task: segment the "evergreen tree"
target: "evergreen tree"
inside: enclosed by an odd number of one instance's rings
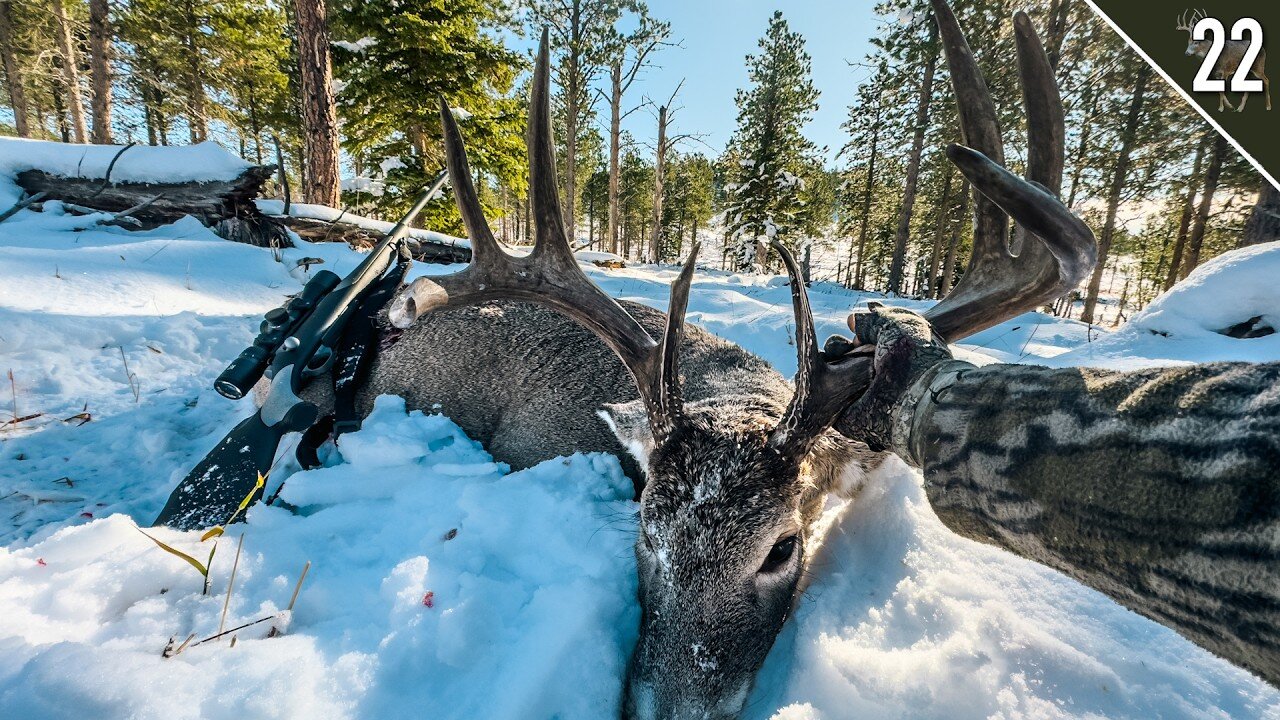
[[[753,87],[738,91],[735,99],[738,109],[737,127],[726,156],[732,181],[727,189],[729,194],[725,215],[727,228],[738,241],[736,263],[739,271],[764,266],[768,242],[774,238],[784,241],[798,236],[805,222],[801,211],[807,195],[806,175],[812,171],[818,148],[800,133],[816,108],[819,93],[810,79],[811,58],[805,50],[803,37],[790,30],[780,11],[773,14],[765,35],[759,42],[759,53],[747,57],[748,78]]]
[[[443,164],[438,98],[443,98],[454,111],[466,140],[473,170],[496,179],[522,196],[525,172],[523,104],[511,91],[522,60],[489,31],[509,25],[505,4],[498,0],[458,0],[437,4],[404,3],[397,0],[345,0],[334,7],[333,20],[335,28],[339,110],[343,121],[344,145],[360,167],[385,182],[387,192],[377,199],[377,206],[388,215],[398,215]],[[462,226],[451,201],[444,198],[430,205],[421,222],[446,231],[460,232]]]

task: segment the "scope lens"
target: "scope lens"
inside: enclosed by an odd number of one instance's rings
[[[245,394],[235,383],[220,379],[215,382],[214,387],[217,392],[228,399],[237,400],[243,398]]]

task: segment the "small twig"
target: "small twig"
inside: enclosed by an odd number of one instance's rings
[[[74,203],[63,201],[62,206],[63,204],[64,209],[84,215],[93,214],[102,214],[108,212],[108,211]]]
[[[275,147],[277,160],[278,170],[281,182],[283,195],[283,215],[287,217],[290,213],[291,199],[290,188],[289,184],[283,156],[278,135],[272,135]]]
[[[119,225],[126,221],[133,225],[140,226],[141,222],[131,216],[136,213],[140,212],[164,197],[164,193],[160,193],[153,197],[117,213],[109,220],[100,221],[99,224],[106,225]]]
[[[208,637],[201,640],[193,644],[192,647],[215,640],[228,634],[234,633],[244,629],[276,618],[275,614],[259,619]]]
[[[140,386],[136,381],[136,375],[131,372],[127,362],[127,358],[125,354],[122,346],[118,346],[119,351],[121,356],[128,383],[135,398],[135,404],[139,402],[140,394]]]
[[[108,166],[102,182],[98,189],[89,197],[95,197],[104,191],[110,185],[110,178],[115,165],[121,156],[128,150],[136,144],[135,142],[130,142],[119,150],[113,157]]]
[[[180,654],[188,645],[195,636],[195,633],[191,633],[181,645],[174,649],[174,637],[170,638],[166,646],[162,652],[162,658],[169,658]]]
[[[41,191],[16,203],[7,210],[0,214],[0,224],[23,209],[31,205],[44,199],[49,194],[45,191]]]
[[[293,609],[299,594],[300,590],[311,565],[309,559],[305,564],[294,590],[290,601],[286,609],[291,612]]]
[[[12,418],[11,422],[17,424],[19,416],[16,399],[16,383],[13,371],[9,368],[8,373],[8,377],[11,387],[12,411]]]
[[[237,552],[233,564],[233,568],[230,575],[226,597],[224,601],[219,627],[219,633],[221,634],[225,626],[225,621],[233,591],[234,583],[238,567],[238,563],[241,553],[244,537],[243,532],[239,538],[237,546]]]

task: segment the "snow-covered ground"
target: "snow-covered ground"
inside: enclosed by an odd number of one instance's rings
[[[637,631],[630,489],[612,456],[573,456],[512,474],[444,417],[405,413],[397,399],[384,398],[361,432],[347,437],[324,469],[303,473],[284,462],[274,479],[289,478],[282,495],[303,512],[258,505],[218,542],[206,596],[200,573],[141,534],[176,482],[250,407],[222,399],[209,387],[216,374],[251,338],[255,315],[277,305],[307,277],[297,260],[314,256],[341,274],[360,260],[343,246],[301,244],[276,261],[270,251],[224,242],[192,220],[143,233],[94,226],[94,218],[65,215],[51,202],[43,213],[23,211],[0,226],[0,416],[42,414],[0,433],[0,718],[615,718],[624,670]],[[914,472],[895,462],[880,472],[857,503],[829,511],[827,536],[813,563],[813,582],[766,663],[746,714],[747,718],[1280,718],[1280,692],[1053,571],[953,535],[932,515]],[[1259,315],[1280,326],[1280,246],[1265,246],[1210,262],[1179,288],[1114,334],[1032,313],[973,337],[960,353],[987,360],[1116,366],[1221,359],[1280,360],[1280,335],[1235,341],[1213,331]],[[760,354],[786,373],[795,371],[789,293],[783,279],[705,272],[693,284],[689,319]],[[613,295],[663,307],[676,268],[645,266],[609,271],[587,266],[587,272]],[[863,295],[819,283],[811,292],[822,333],[835,332]],[[224,627],[272,619],[162,659],[165,643],[217,633],[239,538],[245,538]],[[151,535],[204,561],[212,545],[197,534],[155,529]],[[305,562],[312,563],[292,613],[284,613]],[[0,167],[0,209],[16,197],[4,177]],[[453,269],[419,265],[419,274]]]

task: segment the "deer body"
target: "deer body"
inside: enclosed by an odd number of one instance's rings
[[[1236,75],[1253,41],[1225,38],[1218,58],[1209,75],[1214,79],[1225,80],[1229,84],[1232,77]],[[1194,27],[1201,16],[1197,13],[1192,16],[1190,22],[1180,19],[1177,29],[1188,31],[1189,40],[1185,55],[1189,57],[1205,58],[1209,52],[1213,42],[1209,39],[1195,40]],[[1261,49],[1256,56],[1248,72],[1262,81],[1265,101],[1267,110],[1271,110],[1271,101],[1268,77],[1265,72],[1265,49]],[[1225,92],[1219,92],[1219,112],[1223,111],[1224,106],[1241,112],[1246,105],[1249,93],[1242,93],[1238,106],[1232,105]]]
[[[358,410],[367,415],[378,395],[403,396],[409,408],[447,415],[498,460],[520,470],[552,457],[582,452],[602,452],[617,455],[626,474],[641,487],[645,469],[643,451],[623,444],[636,423],[645,422],[643,411],[632,404],[638,396],[632,378],[613,352],[593,333],[557,312],[529,303],[499,301],[483,305],[437,311],[424,315],[378,356],[367,385],[358,392]],[[781,417],[793,392],[791,385],[764,360],[697,327],[688,325],[680,352],[685,402],[713,404],[722,409],[725,423],[771,427]],[[857,485],[866,464],[877,460],[836,432],[828,431],[810,456],[816,487],[831,488],[848,471],[841,483]],[[666,315],[646,306],[624,301],[622,305],[649,333],[660,334]]]

